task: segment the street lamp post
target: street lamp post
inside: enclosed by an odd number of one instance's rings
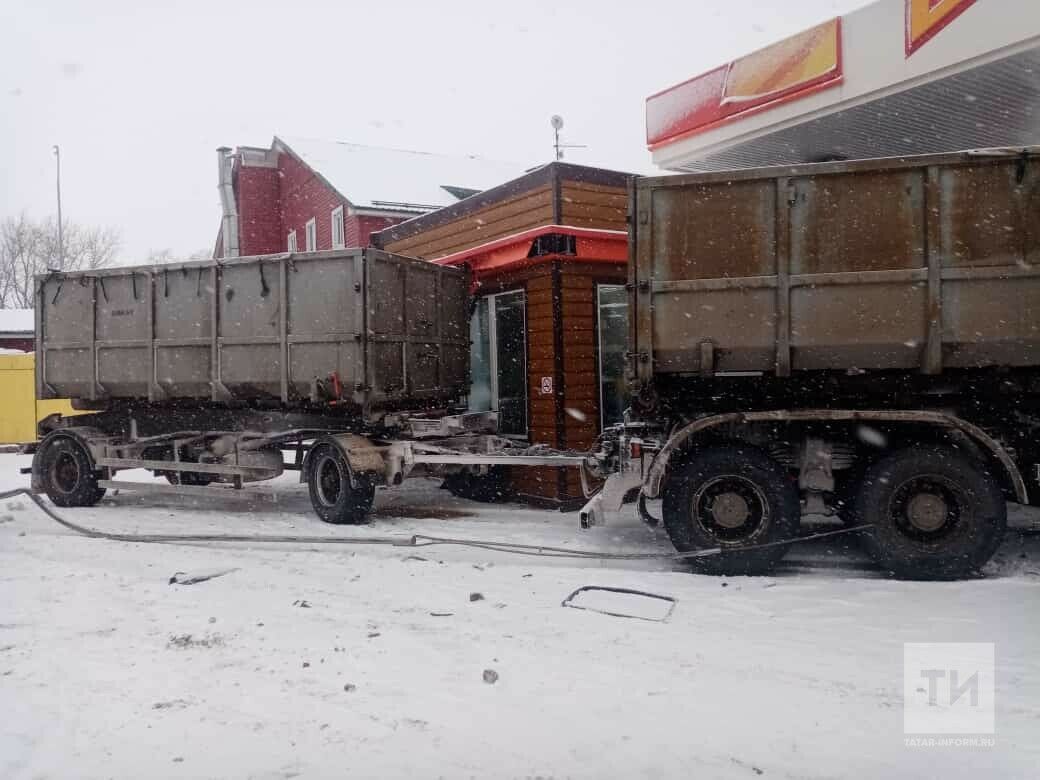
[[[61,192],[61,166],[60,147],[54,144],[53,149],[56,160],[56,179],[57,201],[57,223],[58,245],[58,268],[64,270],[64,255],[63,232],[62,215]]]

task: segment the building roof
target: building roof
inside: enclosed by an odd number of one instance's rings
[[[979,148],[1033,146],[1040,141],[1040,2],[1015,4],[1014,14],[1002,3],[969,0],[877,0],[859,9],[653,95],[647,101],[647,139],[655,164],[672,170],[705,171],[821,161],[953,152]]]
[[[523,173],[525,166],[474,156],[454,156],[371,146],[338,141],[311,139],[292,136],[277,136],[273,144],[294,155],[320,175],[356,208],[415,212],[430,211],[459,202],[462,198],[498,185]]]
[[[436,228],[538,187],[551,184],[558,190],[562,180],[618,187],[625,187],[632,174],[612,170],[555,161],[540,166],[520,175],[515,175],[507,180],[501,180],[494,186],[456,203],[432,212],[415,217],[374,234],[375,245],[380,247]],[[563,216],[557,212],[560,205],[558,198],[554,198],[553,222],[560,222]]]
[[[33,335],[35,328],[34,309],[0,309],[0,334],[22,334]]]

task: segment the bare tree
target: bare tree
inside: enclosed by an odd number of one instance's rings
[[[17,217],[9,217],[0,224],[0,308],[32,308],[34,304],[33,281],[35,275],[54,270],[91,270],[112,265],[121,242],[119,232],[112,228],[87,227],[67,222],[63,224],[64,247],[59,247],[56,222],[52,219],[34,221],[23,213]]]
[[[146,257],[145,264],[164,264],[185,262],[203,260],[210,260],[213,256],[212,250],[206,249],[200,249],[185,255],[174,252],[172,249],[167,248],[163,249],[154,249],[150,250]]]
[[[39,244],[40,236],[37,227],[23,214],[16,218],[7,218],[0,226],[0,308],[19,307],[26,277],[31,278],[40,250]]]

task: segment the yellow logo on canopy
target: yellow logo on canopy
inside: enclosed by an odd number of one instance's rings
[[[908,56],[918,49],[975,2],[977,0],[906,0],[906,52]]]
[[[723,95],[726,102],[749,101],[803,87],[838,71],[840,54],[839,20],[835,19],[746,56],[731,63]]]

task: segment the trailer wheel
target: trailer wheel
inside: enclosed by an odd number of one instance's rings
[[[957,579],[976,573],[992,556],[1002,541],[1006,527],[1007,514],[1005,498],[999,484],[985,468],[950,447],[924,447],[898,450],[867,469],[855,502],[856,522],[874,525],[863,536],[864,546],[881,567],[899,577],[910,579]]]
[[[321,521],[336,524],[357,524],[363,522],[374,501],[375,487],[370,481],[362,480],[356,488],[351,485],[349,465],[339,448],[326,444],[318,446],[312,454],[308,477],[309,491],[312,505]]]
[[[45,493],[55,505],[62,507],[82,507],[96,505],[107,491],[99,486],[92,458],[81,444],[68,436],[60,436],[44,444],[36,457],[40,459],[39,469]]]
[[[771,570],[787,551],[787,545],[747,550],[739,548],[794,538],[800,524],[800,504],[796,486],[783,467],[758,448],[736,444],[705,449],[668,479],[664,489],[663,522],[674,545],[681,553],[710,548],[722,548],[722,554],[690,560],[696,570],[714,574],[757,574]]]

